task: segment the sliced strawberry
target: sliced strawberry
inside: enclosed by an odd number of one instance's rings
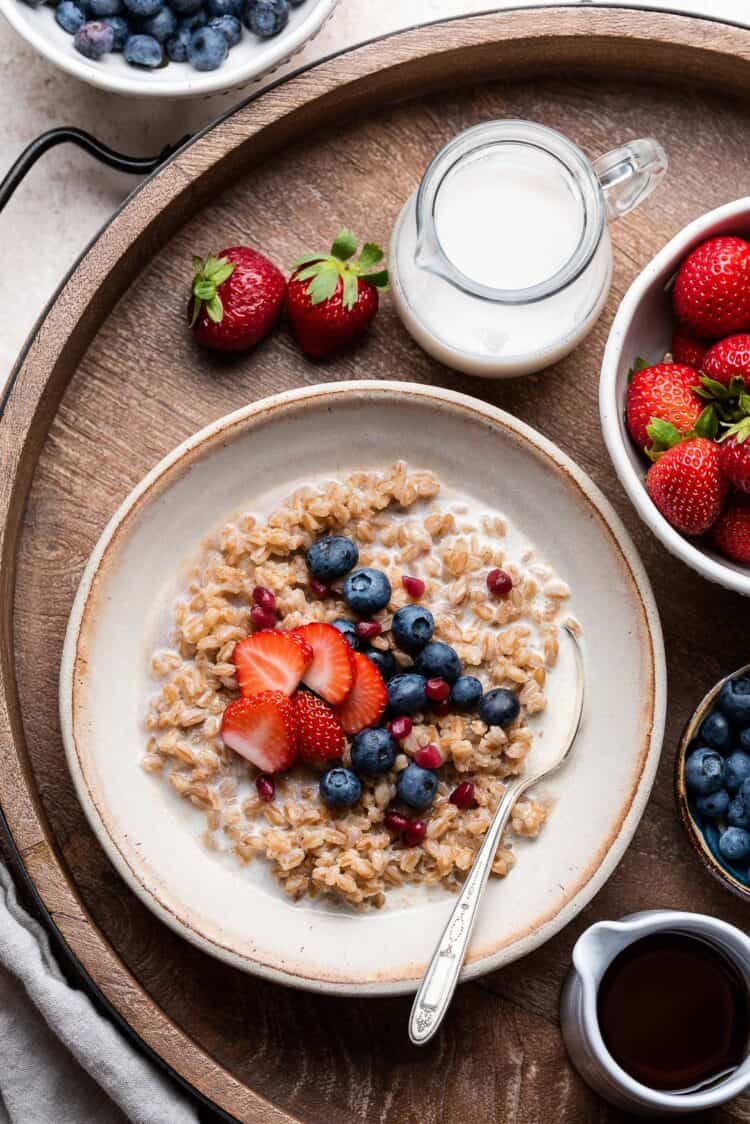
[[[354,685],[345,701],[337,710],[338,717],[345,732],[349,734],[355,734],[366,728],[376,724],[383,714],[387,700],[387,689],[381,674],[373,662],[362,653],[352,652],[355,669]]]
[[[317,766],[342,757],[346,742],[344,731],[334,712],[327,703],[310,692],[300,691],[294,696],[293,703],[295,708],[298,736],[298,754],[300,759],[308,765]]]
[[[303,626],[295,630],[296,635],[312,647],[313,659],[304,671],[302,680],[308,687],[334,706],[341,703],[350,692],[354,679],[353,651],[348,642],[332,624],[314,622]]]
[[[307,665],[305,653],[301,645],[287,634],[278,630],[264,630],[247,637],[235,646],[232,658],[236,668],[238,684],[243,695],[250,696],[265,691],[279,691],[288,696],[292,695],[298,686]]]
[[[266,773],[273,773],[288,769],[295,760],[297,753],[297,735],[295,709],[290,699],[279,691],[266,691],[254,696],[240,698],[229,704],[222,717],[221,736],[226,745]]]
[[[295,629],[290,631],[286,634],[299,646],[303,654],[305,661],[305,667],[309,665],[313,657],[313,649],[310,643],[300,633],[300,629]]]

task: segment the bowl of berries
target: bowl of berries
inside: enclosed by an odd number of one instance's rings
[[[202,96],[243,86],[257,80],[290,59],[315,36],[336,7],[337,0],[0,0],[0,10],[15,30],[41,54],[68,73],[99,88],[131,96],[180,98]]]
[[[618,309],[606,347],[600,381],[600,411],[603,435],[618,476],[642,519],[671,552],[710,581],[750,596],[750,262],[750,197],[724,205],[694,221],[665,246],[634,281]]]
[[[702,862],[713,876],[742,897],[750,898],[750,665],[746,665],[717,684],[702,700],[689,722],[679,746],[675,774],[677,799],[681,817],[691,843]]]

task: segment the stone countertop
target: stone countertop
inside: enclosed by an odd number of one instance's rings
[[[71,146],[63,146],[44,156],[0,216],[0,238],[6,264],[0,284],[0,386],[4,381],[24,340],[67,270],[134,185],[133,178],[107,169]],[[25,145],[44,130],[64,124],[88,130],[115,149],[138,155],[151,155],[182,136],[202,128],[231,105],[232,93],[202,100],[165,103],[129,99],[94,89],[55,69],[0,19],[0,97],[3,108],[0,127],[0,172],[9,166]],[[343,48],[407,26],[461,14],[514,6],[506,0],[342,0],[325,29],[287,69],[293,69]],[[737,0],[652,0],[648,6],[701,14],[750,24],[750,11]],[[524,0],[523,7],[538,5],[546,0]],[[580,0],[557,0],[574,4]]]

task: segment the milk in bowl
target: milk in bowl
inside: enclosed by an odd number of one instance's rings
[[[666,170],[666,156],[658,142],[648,139],[636,141],[591,162],[570,140],[547,127],[522,121],[498,121],[475,126],[456,137],[433,158],[417,192],[406,202],[393,230],[390,259],[393,296],[405,326],[423,348],[446,365],[472,374],[495,377],[520,375],[546,367],[564,356],[591,330],[607,298],[613,265],[607,222],[632,209],[648,195]]]

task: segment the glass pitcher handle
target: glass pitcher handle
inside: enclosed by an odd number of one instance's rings
[[[603,155],[592,163],[605,197],[608,217],[612,221],[627,214],[645,200],[659,183],[667,172],[668,160],[665,150],[659,142],[652,138],[642,138],[630,142]]]

